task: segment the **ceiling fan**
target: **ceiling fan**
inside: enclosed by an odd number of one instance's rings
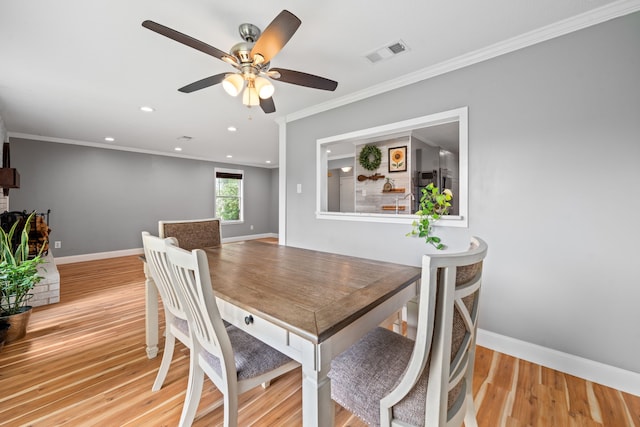
[[[227,93],[233,96],[243,93],[243,104],[250,107],[259,105],[265,113],[275,113],[275,106],[272,96],[274,88],[269,78],[292,84],[323,90],[334,91],[339,83],[322,77],[297,71],[280,68],[270,68],[270,61],[286,44],[301,25],[301,20],[287,10],[283,10],[266,28],[262,34],[258,27],[252,24],[244,23],[239,26],[239,31],[244,42],[237,43],[227,53],[194,38],[150,20],[144,20],[142,26],[176,41],[219,59],[229,64],[238,71],[231,73],[222,73],[207,77],[178,89],[181,93],[189,93],[221,83]]]

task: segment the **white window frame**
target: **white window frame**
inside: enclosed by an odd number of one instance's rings
[[[214,215],[218,216],[217,215],[217,203],[218,197],[227,197],[225,196],[218,196],[218,176],[217,178],[218,173],[241,174],[242,178],[238,180],[240,181],[239,196],[238,195],[239,201],[240,211],[238,220],[225,220],[221,218],[222,223],[227,224],[238,224],[244,222],[244,183],[245,175],[244,170],[231,169],[223,168],[214,168]]]

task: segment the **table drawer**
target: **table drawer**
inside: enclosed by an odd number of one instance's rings
[[[268,321],[258,316],[252,314],[232,304],[218,298],[217,301],[221,316],[223,319],[253,336],[286,354],[290,355],[291,349],[289,343],[289,335],[287,330]]]

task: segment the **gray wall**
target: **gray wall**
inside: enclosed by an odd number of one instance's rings
[[[315,153],[316,139],[465,106],[469,106],[469,229],[439,228],[437,233],[450,245],[459,247],[471,235],[479,235],[490,244],[486,263],[480,327],[485,330],[640,373],[640,288],[636,265],[640,257],[640,229],[634,216],[640,209],[637,187],[640,182],[640,12],[629,15],[478,64],[291,123],[287,124],[287,244],[416,265],[427,248],[423,241],[404,237],[409,227],[398,224],[364,223],[315,219]],[[297,182],[307,191],[296,195]]]
[[[11,166],[19,170],[22,188],[9,190],[10,210],[37,210],[41,212],[51,209],[51,241],[61,240],[62,248],[53,250],[55,257],[123,250],[142,247],[140,233],[145,230],[157,235],[157,220],[192,219],[214,216],[214,170],[215,166],[244,170],[244,223],[222,225],[223,238],[277,232],[277,170],[209,162],[88,147],[11,138]]]

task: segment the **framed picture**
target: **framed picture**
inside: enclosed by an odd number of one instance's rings
[[[389,165],[388,169],[390,173],[395,172],[403,172],[407,171],[407,163],[406,154],[407,146],[403,146],[401,147],[397,147],[389,148],[388,151]]]

